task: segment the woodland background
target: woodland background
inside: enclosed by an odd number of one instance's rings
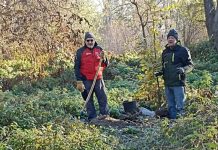
[[[218,149],[218,43],[218,1],[206,0],[74,0],[0,0],[0,106],[0,150],[28,150],[55,149],[59,150],[82,149],[185,149]],[[98,44],[110,53],[110,64],[105,71],[104,77],[106,84],[111,116],[118,119],[123,110],[122,105],[123,100],[136,100],[140,106],[148,107],[152,110],[159,108],[158,99],[164,104],[166,100],[163,90],[163,82],[160,78],[160,92],[153,73],[161,68],[160,55],[166,43],[166,35],[171,28],[177,29],[182,44],[190,49],[195,68],[188,76],[186,90],[187,95],[186,114],[183,118],[178,119],[176,124],[171,128],[167,127],[170,123],[169,119],[142,118],[143,126],[126,126],[122,128],[88,125],[79,120],[84,117],[79,115],[84,103],[79,92],[75,90],[72,83],[75,79],[73,67],[75,51],[84,44],[84,33],[89,30],[95,34]]]

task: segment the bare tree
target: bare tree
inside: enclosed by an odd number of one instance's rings
[[[141,13],[139,9],[139,5],[137,1],[136,3],[136,0],[131,0],[130,2],[135,6],[137,14],[139,18],[142,32],[144,44],[145,46],[145,50],[147,47],[147,43],[145,31],[145,28],[148,22],[148,13],[149,9],[143,11],[145,12]],[[146,18],[143,17],[144,13],[146,13],[147,12]]]

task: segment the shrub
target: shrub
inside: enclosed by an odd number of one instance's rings
[[[14,123],[7,127],[1,128],[0,130],[1,140],[5,141],[0,146],[2,147],[6,147],[17,150],[21,149],[24,150],[34,149],[37,150],[46,149],[59,150],[84,149],[88,150],[90,149],[97,150],[106,149],[111,150],[109,149],[114,149],[118,142],[113,136],[106,136],[98,129],[94,126],[85,125],[77,121],[72,122],[66,119],[63,125],[52,124],[36,129],[37,128],[29,129],[22,129],[15,123]]]

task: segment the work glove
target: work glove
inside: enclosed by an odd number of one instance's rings
[[[184,74],[185,72],[184,68],[180,67],[178,68],[177,69],[177,74]]]
[[[161,71],[156,71],[158,72],[154,72],[155,77],[157,77],[163,75],[163,72]]]
[[[83,92],[85,89],[84,85],[82,81],[76,81],[76,89],[80,91],[81,92]]]
[[[100,54],[101,59],[103,59],[104,61],[105,57],[105,51],[103,49]]]

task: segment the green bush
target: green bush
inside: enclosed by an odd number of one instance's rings
[[[212,41],[205,41],[198,44],[194,45],[191,47],[190,48],[193,60],[195,61],[195,68],[202,70],[207,70],[211,72],[218,72],[218,67],[217,69],[218,62],[217,64],[218,56],[217,50],[216,50]]]
[[[208,71],[204,70],[202,71],[190,72],[192,73],[188,74],[188,82],[191,84],[189,84],[191,87],[203,89],[204,88],[210,88],[213,84],[212,76]]]
[[[187,109],[187,113],[186,117],[177,120],[173,127],[169,128],[170,121],[168,120],[163,121],[162,124],[161,131],[166,143],[164,143],[174,149],[184,148],[185,149],[217,149],[218,147],[218,139],[217,135],[218,135],[217,121],[218,121],[217,117],[218,113],[217,110],[217,106],[213,104],[213,101],[209,101],[209,103],[206,99],[198,102],[193,100],[188,106]],[[195,107],[195,111],[193,111],[194,106]]]
[[[136,53],[125,53],[111,58],[109,66],[106,69],[104,73],[105,80],[106,79],[114,79],[118,77],[116,76],[119,76],[121,80],[126,80],[124,79],[133,80],[137,79],[137,74],[141,72],[140,66],[140,62],[139,57]]]
[[[29,129],[22,129],[15,123],[11,124],[10,126],[6,127],[0,129],[0,137],[4,142],[0,146],[4,148],[7,147],[16,150],[27,150],[31,149],[38,150],[44,149],[59,150],[83,149],[90,150],[114,149],[118,142],[113,136],[106,136],[98,129],[94,126],[85,125],[77,121],[73,122],[66,120],[63,125],[52,124],[36,129],[37,128]]]
[[[76,93],[72,93],[66,89],[65,90],[65,91],[59,89],[55,89],[52,91],[41,91],[39,90],[37,94],[29,95],[23,94],[19,95],[15,95],[14,96],[12,92],[3,93],[3,99],[2,97],[3,105],[3,106],[0,113],[0,125],[5,126],[10,124],[13,122],[17,122],[20,127],[27,128],[32,128],[38,126],[40,126],[53,120],[61,116],[64,118],[65,117],[69,115],[77,116],[78,117],[83,104],[83,100],[81,100],[81,96]]]

